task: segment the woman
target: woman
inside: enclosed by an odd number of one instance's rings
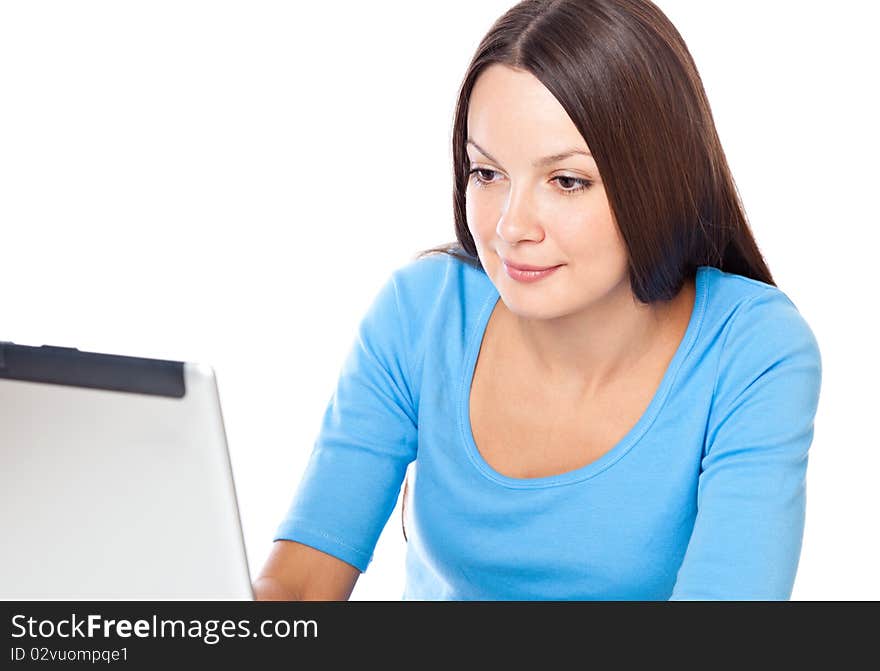
[[[453,129],[455,245],[429,250],[393,273],[362,320],[300,486],[255,588],[257,599],[348,599],[396,503],[405,475],[406,599],[527,600],[789,599],[798,564],[805,517],[807,461],[820,389],[821,358],[813,333],[792,302],[776,286],[747,225],[697,70],[679,33],[657,7],[645,0],[526,0],[500,18],[481,43],[462,84]]]

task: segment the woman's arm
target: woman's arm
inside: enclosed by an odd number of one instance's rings
[[[333,556],[299,542],[277,539],[258,578],[253,584],[256,601],[306,601],[311,600],[344,601],[349,599],[360,573],[359,569]]]
[[[419,387],[411,373],[410,356],[413,345],[408,326],[414,310],[408,304],[421,298],[412,296],[401,310],[396,278],[400,273],[392,273],[375,297],[360,324],[344,362],[335,389],[326,407],[318,435],[287,514],[274,534],[275,548],[255,586],[258,596],[278,594],[283,597],[319,600],[347,600],[357,579],[357,571],[365,572],[379,537],[397,503],[408,465],[415,460],[418,446],[417,409],[414,392]]]
[[[738,314],[726,340],[708,426],[697,497],[698,510],[692,535],[675,583],[671,600],[786,600],[790,599],[798,565],[805,523],[807,466],[821,386],[821,355],[813,333],[784,293],[768,291],[755,299]]]

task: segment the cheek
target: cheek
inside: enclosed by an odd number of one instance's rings
[[[622,240],[609,209],[601,203],[595,202],[581,202],[575,206],[560,209],[554,218],[554,237],[573,249],[580,248],[608,252],[618,249],[622,246]]]
[[[578,207],[557,208],[551,219],[553,223],[551,235],[558,244],[573,252],[592,249],[603,246],[603,224],[597,220],[597,213],[582,205]]]
[[[498,212],[497,207],[492,201],[483,194],[473,194],[471,190],[475,187],[470,187],[466,193],[466,217],[469,228],[473,237],[484,237],[494,231],[497,222]]]

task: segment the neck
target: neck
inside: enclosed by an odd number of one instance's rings
[[[550,319],[528,319],[504,309],[510,321],[515,345],[532,377],[556,392],[586,400],[594,397],[618,380],[639,368],[639,364],[660,348],[669,345],[669,338],[681,339],[680,324],[687,325],[693,306],[693,283],[691,279],[672,301],[644,304],[638,301],[632,293],[627,279],[601,298],[576,312]]]

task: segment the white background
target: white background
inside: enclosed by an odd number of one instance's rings
[[[456,90],[481,36],[513,2],[485,0],[304,3],[296,2],[141,1],[0,2],[0,339],[30,345],[53,344],[93,351],[209,363],[217,372],[251,571],[256,577],[299,481],[356,326],[383,281],[418,251],[453,239],[450,138]],[[793,599],[879,599],[880,589],[878,397],[877,330],[878,161],[877,42],[868,2],[781,1],[732,3],[664,0],[657,2],[682,33],[702,75],[720,135],[757,239],[779,287],[791,297],[815,332],[823,357],[823,385],[808,473],[807,527]],[[405,551],[398,504],[351,598],[397,600],[403,591]]]

